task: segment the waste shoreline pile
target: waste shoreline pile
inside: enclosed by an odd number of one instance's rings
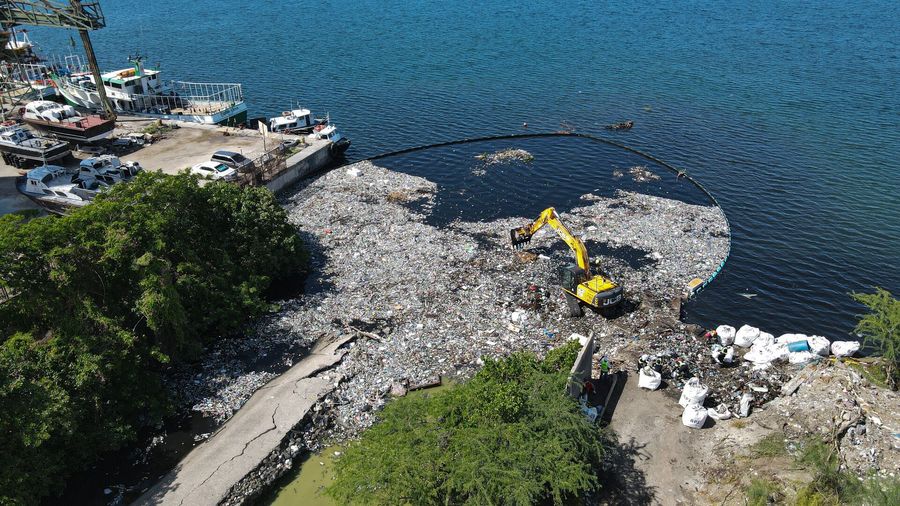
[[[532,221],[534,215],[483,222],[456,221],[439,228],[426,223],[439,189],[433,182],[361,162],[305,181],[282,202],[311,252],[312,270],[304,296],[281,302],[281,310],[258,320],[244,335],[215,343],[195,369],[172,376],[168,388],[179,393],[182,405],[222,423],[262,385],[298,359],[323,335],[352,332],[359,336],[341,363],[329,372],[345,379],[314,408],[317,422],[306,428],[298,427],[292,443],[267,462],[279,463],[277,469],[265,465],[235,489],[235,500],[252,496],[286,470],[284,463],[316,449],[314,441],[351,439],[373,423],[377,411],[391,396],[412,387],[436,382],[441,377],[468,377],[489,357],[501,357],[523,349],[542,355],[566,341],[574,333],[594,336],[598,346],[610,355],[636,338],[648,337],[658,321],[677,326],[678,313],[667,304],[691,278],[711,276],[730,248],[726,222],[719,208],[622,191],[611,198],[583,195],[583,205],[561,216],[573,232],[583,237],[598,267],[626,288],[625,314],[612,320],[590,312],[582,319],[566,318],[565,303],[558,285],[557,267],[573,261],[572,255],[548,230],[536,234],[527,250],[515,252],[508,247],[508,230]],[[551,202],[534,202],[535,216]]]

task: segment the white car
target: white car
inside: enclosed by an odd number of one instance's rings
[[[233,181],[237,179],[238,174],[236,170],[220,162],[207,161],[198,164],[192,167],[191,173],[217,180],[221,179],[227,181]]]

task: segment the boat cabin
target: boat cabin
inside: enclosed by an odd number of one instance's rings
[[[113,184],[124,179],[130,179],[143,169],[140,166],[137,162],[127,162],[123,164],[118,157],[111,155],[101,155],[101,156],[89,158],[82,161],[79,166],[78,178],[95,178],[108,184]]]
[[[273,132],[282,132],[286,133],[301,129],[308,129],[314,127],[317,123],[312,117],[311,111],[307,109],[297,109],[289,111],[284,111],[280,117],[272,118],[269,122],[269,129]]]

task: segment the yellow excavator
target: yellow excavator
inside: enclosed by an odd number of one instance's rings
[[[586,248],[581,239],[571,233],[563,223],[553,207],[544,210],[536,220],[528,225],[510,230],[510,240],[513,248],[518,249],[531,240],[532,236],[545,225],[552,227],[560,237],[575,253],[576,264],[570,264],[560,269],[560,281],[567,303],[569,315],[573,317],[582,316],[583,312],[582,303],[605,312],[621,303],[623,288],[616,283],[603,275],[591,275],[589,259]]]

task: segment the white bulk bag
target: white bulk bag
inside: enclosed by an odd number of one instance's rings
[[[855,341],[835,341],[831,343],[831,353],[837,357],[846,357],[854,355],[860,349],[860,343]]]
[[[820,336],[810,336],[807,340],[811,351],[816,354],[822,356],[828,356],[830,349],[831,342],[827,338]]]
[[[682,407],[686,407],[692,404],[702,405],[708,392],[708,387],[702,384],[701,383],[699,378],[695,377],[690,379],[685,383],[679,402]]]
[[[719,343],[723,346],[729,346],[733,344],[735,336],[736,330],[734,327],[727,325],[721,325],[716,328],[716,333],[718,337]]]
[[[754,340],[753,346],[767,346],[771,345],[775,343],[775,338],[772,334],[765,332],[760,332],[759,336]]]
[[[734,344],[737,346],[746,348],[750,347],[760,334],[759,329],[748,325],[744,325],[736,332]]]
[[[811,362],[819,358],[819,355],[808,351],[801,351],[799,352],[790,352],[788,360],[792,364],[806,364]]]
[[[651,390],[655,390],[661,385],[661,374],[649,367],[642,367],[639,372],[639,382],[638,384],[639,388],[643,388]]]
[[[696,429],[702,428],[707,418],[708,414],[707,410],[700,405],[690,405],[685,408],[682,417],[682,421],[685,426]]]
[[[807,340],[809,339],[807,335],[803,334],[783,334],[776,339],[776,344],[788,344],[792,342]]]
[[[708,408],[707,413],[709,417],[715,420],[725,420],[729,419],[733,416],[730,411],[726,405],[723,403],[714,408]]]

